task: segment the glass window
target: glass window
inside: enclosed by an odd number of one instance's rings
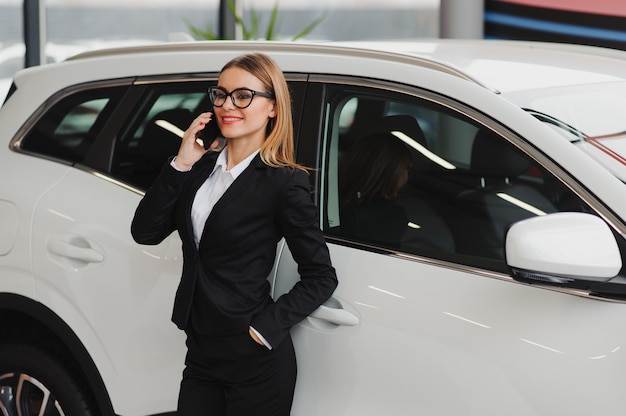
[[[207,91],[209,84],[205,82],[194,82],[169,85],[158,84],[152,87],[145,93],[133,115],[129,119],[116,144],[113,162],[112,174],[121,180],[144,189],[150,186],[164,165],[168,158],[176,154],[180,146],[182,135],[197,115],[211,108],[208,97]]]
[[[191,36],[190,24],[204,31],[218,27],[219,0],[110,0],[106,1],[90,0],[73,1],[69,0],[47,0],[46,5],[46,26],[47,42],[56,45],[60,52],[93,49],[129,45],[148,42],[160,42],[167,41],[170,34],[183,32]],[[138,20],[138,15],[143,18]]]
[[[93,144],[104,126],[107,119],[121,98],[126,87],[86,90],[70,96],[58,102],[45,113],[23,139],[21,143],[21,149],[71,163],[78,163],[82,161]]]
[[[324,230],[327,234],[353,243],[428,256],[501,271],[506,271],[503,249],[506,230],[514,222],[534,216],[561,211],[589,211],[585,204],[557,179],[507,140],[486,128],[445,107],[415,97],[367,88],[330,86],[327,101],[328,118],[324,167],[324,183],[322,213]]]
[[[54,135],[61,136],[66,136],[83,137],[87,135],[90,129],[94,124],[98,116],[102,111],[110,99],[108,98],[98,98],[87,101],[70,110],[61,121],[54,131]]]

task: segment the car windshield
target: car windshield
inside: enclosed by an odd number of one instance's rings
[[[603,165],[622,181],[626,182],[626,82],[608,82],[544,89],[512,93],[509,98],[526,109],[537,118],[547,123]]]

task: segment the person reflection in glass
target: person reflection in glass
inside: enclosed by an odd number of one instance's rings
[[[341,199],[341,230],[344,235],[364,241],[383,245],[392,248],[399,248],[408,223],[407,214],[400,204],[395,201],[398,191],[406,184],[412,159],[409,147],[390,133],[377,133],[368,136],[354,144],[341,161],[339,182]]]

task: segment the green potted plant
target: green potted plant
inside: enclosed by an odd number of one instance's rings
[[[232,16],[236,25],[241,31],[243,40],[256,40],[260,39],[271,40],[275,40],[277,36],[278,17],[278,0],[274,5],[271,12],[269,22],[263,37],[259,36],[261,18],[254,8],[250,8],[250,22],[248,25],[243,18],[243,14],[238,13],[234,0],[227,0],[228,9]],[[233,39],[223,38],[214,32],[209,25],[205,31],[194,26],[188,21],[186,21],[187,26],[195,38],[201,40],[231,40]],[[291,40],[297,40],[309,34],[326,17],[326,13],[323,13],[294,36]]]

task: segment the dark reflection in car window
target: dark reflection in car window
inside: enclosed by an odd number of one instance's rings
[[[183,134],[195,117],[201,113],[210,109],[207,91],[209,85],[205,82],[190,83],[169,85],[156,85],[148,90],[144,95],[131,120],[123,130],[118,139],[113,160],[112,173],[118,178],[125,182],[140,188],[145,189],[151,185],[167,160],[178,152]]]
[[[340,215],[343,233],[357,239],[367,240],[399,248],[407,228],[408,218],[404,209],[396,200],[399,191],[406,183],[411,162],[411,154],[407,145],[392,133],[374,133],[353,144],[340,163],[339,187],[340,199]]]
[[[329,115],[326,134],[322,209],[324,230],[327,235],[352,243],[432,257],[499,271],[507,271],[504,259],[504,237],[509,226],[518,220],[560,211],[590,211],[588,207],[554,176],[504,138],[447,108],[425,100],[374,89],[330,86],[328,98]],[[392,136],[405,143],[410,152],[411,158],[406,184],[399,189],[393,199],[393,205],[400,209],[377,209],[377,215],[363,215],[359,210],[347,209],[352,203],[341,190],[347,175],[356,173],[349,163],[352,152],[373,134]],[[391,229],[400,222],[404,224],[400,242],[384,237],[398,234]],[[380,160],[367,162],[374,169],[383,170]],[[365,221],[371,222],[355,232],[355,224]],[[402,165],[401,157],[384,163]],[[375,141],[368,146],[378,146]]]
[[[107,118],[120,99],[124,91],[123,87],[86,90],[72,95],[61,100],[50,108],[37,122],[21,141],[21,149],[48,157],[72,163],[79,163],[84,159],[99,134],[106,123]]]

